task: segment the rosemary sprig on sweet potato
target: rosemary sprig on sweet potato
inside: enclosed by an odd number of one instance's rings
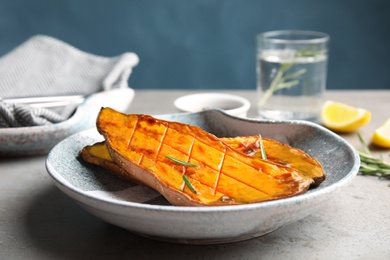
[[[165,157],[172,161],[181,165],[191,167],[198,167],[198,165],[196,164],[191,163],[180,160],[171,156],[168,155]]]
[[[184,182],[190,190],[196,194],[198,193],[197,191],[192,184],[186,175],[183,175],[183,180]]]

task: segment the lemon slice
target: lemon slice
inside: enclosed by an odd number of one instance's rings
[[[362,108],[350,106],[346,104],[341,103],[332,101],[326,101],[322,107],[321,118],[323,125],[328,128],[336,132],[350,133],[356,131],[360,128],[368,123],[371,119],[371,113],[368,111]]]
[[[385,148],[390,148],[390,120],[389,118],[386,122],[375,131],[372,137],[371,142],[376,145]]]

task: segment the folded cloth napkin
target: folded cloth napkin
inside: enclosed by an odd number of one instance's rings
[[[135,53],[127,52],[115,57],[104,57],[84,52],[60,40],[44,35],[36,35],[31,38],[0,58],[0,127],[10,127],[33,126],[61,122],[69,117],[68,109],[64,109],[68,114],[62,114],[57,111],[43,108],[36,109],[29,106],[15,103],[11,104],[1,101],[9,98],[24,97],[75,95],[87,95],[116,88],[128,87],[128,80],[133,68],[138,64],[139,60]]]
[[[44,125],[53,123],[57,123],[66,120],[68,116],[64,112],[60,113],[48,109],[42,108],[33,108],[29,106],[22,104],[7,104],[3,102],[0,102],[0,128],[32,126]]]

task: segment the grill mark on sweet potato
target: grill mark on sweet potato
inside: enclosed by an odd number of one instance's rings
[[[272,195],[264,190],[257,187],[251,183],[243,180],[225,172],[224,171],[223,166],[219,171],[219,169],[207,164],[207,161],[202,163],[213,170],[218,172],[220,171],[222,175],[225,175],[254,189],[258,191],[271,196]],[[291,178],[285,178],[291,174],[277,176],[273,176],[266,172],[266,165],[260,165],[260,167],[255,167],[235,158],[230,159],[235,159],[239,162],[244,164],[247,166],[251,167],[256,170],[261,172],[269,177],[270,179],[277,180],[282,183],[288,183]],[[165,124],[160,122],[156,120],[147,120],[148,125],[150,123],[164,125],[164,127],[169,128],[176,133],[180,133],[176,129],[171,127],[171,124],[175,125],[175,123],[168,122]],[[184,131],[184,134],[187,134],[191,136],[197,141],[205,145],[206,146],[210,146],[202,140],[201,140],[193,136],[191,129],[186,128],[187,131]],[[222,153],[222,156],[227,157],[223,155],[226,152],[231,149],[225,143],[218,141],[223,146],[225,150],[221,151],[220,149],[213,147],[218,151]],[[219,176],[213,186],[210,186],[200,180],[198,180],[201,184],[212,188],[216,187],[215,191],[222,192],[217,189],[217,180],[219,180]],[[157,136],[155,131],[153,135],[147,135],[154,140],[158,142],[160,141],[156,138]],[[143,149],[143,155],[149,155],[149,151]],[[179,152],[176,148],[168,144],[164,144]],[[137,127],[138,131],[145,128]],[[202,146],[199,147],[204,153],[204,150]],[[137,121],[138,122],[142,121],[142,119],[138,118]],[[150,150],[150,155],[152,155],[154,151]],[[167,162],[160,161],[159,162],[165,163]],[[171,161],[169,164],[172,165]],[[167,132],[167,129],[164,130]],[[189,159],[186,161],[190,161]],[[267,162],[264,163],[267,164]]]
[[[129,138],[128,139],[127,147],[128,149],[131,144],[132,140],[137,128],[138,124],[139,118],[137,117],[133,127]]]
[[[222,168],[225,160],[226,154],[226,146],[224,152],[219,166],[218,167],[218,173],[214,188],[213,194],[215,195],[215,191],[216,192],[220,177],[220,176],[222,173]]]
[[[203,166],[204,165],[208,167],[217,172],[217,178],[215,183],[211,186],[205,183],[198,179],[195,179],[200,183],[205,186],[215,189],[214,195],[216,191],[221,192],[221,191],[217,189],[217,183],[219,179],[218,173],[222,174],[246,185],[247,186],[265,194],[270,195],[269,193],[255,186],[248,182],[244,182],[233,175],[225,173],[223,167],[220,169],[216,168],[206,163],[208,162],[203,162]],[[156,124],[161,124],[167,129],[163,132],[168,132],[167,128],[169,128],[176,133],[180,133],[176,129],[171,127],[171,123],[170,122],[165,123],[161,123],[155,120],[148,120],[147,123],[153,122]],[[204,144],[206,146],[210,146],[202,140],[192,136],[193,132],[187,128],[188,132],[186,131],[183,133],[186,134],[191,135],[194,139],[200,143]],[[222,158],[225,158],[228,147],[225,143],[218,142],[224,146],[224,151],[216,150],[222,153]],[[157,162],[165,163],[169,165],[174,165],[176,164],[169,161],[165,161],[157,160]],[[159,136],[155,134],[156,135],[147,135],[154,140],[158,142],[160,141],[155,137]],[[145,155],[146,150],[144,148],[142,153],[144,156],[149,155],[149,150]],[[175,150],[182,153],[174,147],[168,144],[164,144]],[[269,176],[271,180],[272,179],[276,179],[271,177],[268,173],[265,173],[262,169],[262,173]],[[254,167],[241,161],[238,161],[245,164],[250,167]],[[145,128],[138,127],[138,131]],[[188,169],[188,167],[181,167],[185,169],[184,171]],[[150,155],[152,155],[154,151],[151,151]],[[195,169],[193,174],[197,173]],[[140,121],[138,118],[138,122],[142,121],[142,118]],[[204,151],[201,145],[200,148]],[[283,183],[287,180],[282,180]],[[189,162],[190,158],[186,161]],[[174,125],[176,123],[172,123]]]
[[[160,144],[157,149],[156,151],[155,160],[156,162],[157,160],[159,155],[162,147],[164,143],[165,138],[168,130],[168,127],[166,127],[160,142]]]

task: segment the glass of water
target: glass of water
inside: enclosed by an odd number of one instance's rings
[[[257,36],[257,68],[258,112],[260,117],[268,119],[285,120],[296,119],[318,122],[323,100],[323,94],[326,88],[328,50],[329,36],[325,33],[309,31],[301,31],[275,31],[262,33]]]

